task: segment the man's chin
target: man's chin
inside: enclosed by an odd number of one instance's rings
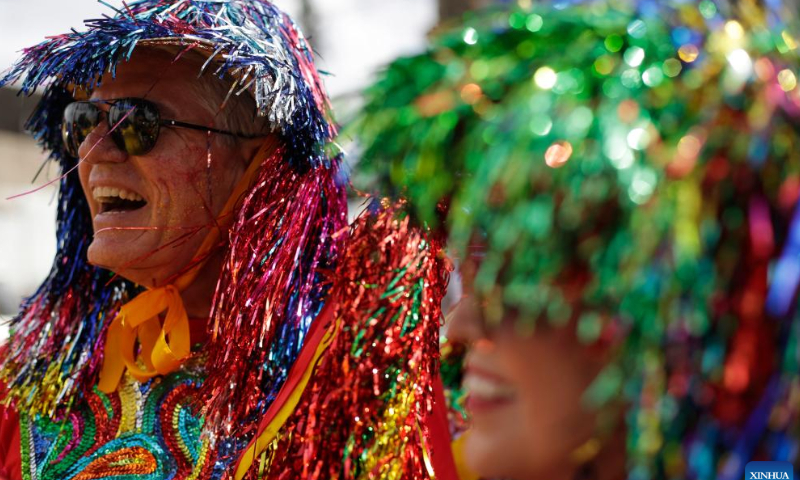
[[[108,270],[121,277],[132,282],[145,287],[154,287],[165,281],[169,275],[166,267],[169,262],[159,258],[164,254],[155,253],[151,250],[130,249],[130,244],[123,244],[109,245],[108,242],[95,239],[88,249],[87,260],[93,266]]]

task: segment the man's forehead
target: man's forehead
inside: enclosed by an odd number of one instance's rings
[[[164,113],[174,115],[180,110],[192,109],[192,105],[203,105],[198,97],[202,94],[199,75],[203,66],[202,58],[198,55],[185,55],[178,58],[174,52],[151,49],[133,55],[129,61],[121,62],[113,75],[109,72],[103,75],[100,84],[91,93],[90,98],[108,100],[126,97],[148,98],[164,108]]]
[[[195,56],[178,58],[175,55],[160,51],[150,51],[132,56],[130,60],[118,63],[114,72],[106,72],[101,78],[100,86],[96,87],[94,91],[105,91],[123,88],[127,89],[141,87],[144,92],[159,87],[168,87],[174,84],[184,87],[196,83],[202,64]]]

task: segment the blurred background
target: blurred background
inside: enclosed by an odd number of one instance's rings
[[[361,91],[377,70],[397,56],[416,53],[424,49],[427,34],[439,23],[460,16],[463,12],[483,5],[490,0],[397,0],[377,2],[373,0],[273,0],[277,5],[292,15],[301,26],[318,54],[318,68],[329,73],[325,80],[340,121],[358,107]],[[44,168],[34,181],[45,159],[45,153],[25,134],[23,126],[37,100],[36,96],[19,96],[14,86],[0,89],[0,340],[8,335],[6,324],[16,312],[23,298],[32,293],[48,272],[55,250],[55,185],[12,199],[7,198],[32,190],[57,176],[55,169]],[[0,72],[7,70],[19,55],[20,50],[43,40],[47,35],[60,34],[72,28],[81,29],[84,20],[111,13],[111,9],[95,0],[0,0]],[[119,0],[109,0],[110,5],[122,5]]]

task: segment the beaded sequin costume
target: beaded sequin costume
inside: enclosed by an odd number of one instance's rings
[[[203,377],[202,370],[196,361],[178,372],[141,383],[127,375],[116,392],[107,395],[96,389],[79,402],[78,406],[65,415],[51,418],[45,415],[21,415],[23,480],[83,480],[134,475],[143,480],[218,478],[225,465],[216,463],[215,452],[201,437],[203,420],[192,400]]]

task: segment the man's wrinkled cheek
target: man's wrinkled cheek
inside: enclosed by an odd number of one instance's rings
[[[96,205],[94,205],[94,201],[90,191],[89,190],[88,181],[90,170],[90,166],[85,164],[85,162],[80,164],[78,170],[79,180],[81,185],[81,189],[89,207],[92,218],[96,213]]]
[[[196,195],[198,195],[204,198],[207,196],[208,186],[214,184],[214,180],[212,177],[212,172],[205,170],[193,170],[185,173],[179,176],[178,181],[182,182],[186,189]]]
[[[168,180],[181,186],[196,187],[202,183],[204,184],[213,180],[212,176],[218,173],[219,169],[219,159],[212,155],[209,160],[208,150],[204,147],[195,146],[184,148],[180,154],[175,156],[171,160],[163,159],[164,165],[170,165],[165,170],[169,175]]]

